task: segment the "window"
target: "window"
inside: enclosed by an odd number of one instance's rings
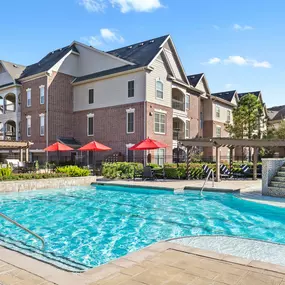
[[[216,105],[216,118],[220,118],[220,106]]]
[[[185,124],[185,136],[186,138],[190,138],[190,122],[188,119]]]
[[[231,111],[229,110],[227,110],[227,122],[230,122],[231,120]]]
[[[156,98],[161,99],[163,99],[163,82],[159,80],[157,80],[156,83]]]
[[[87,114],[87,135],[89,136],[93,136],[94,134],[94,116],[93,114],[89,114],[88,116]]]
[[[190,97],[191,96],[187,95],[185,97],[185,109],[188,110],[190,109]]]
[[[39,87],[40,89],[40,104],[44,104],[45,100],[44,96],[45,98],[45,86],[41,86]]]
[[[31,105],[31,89],[30,88],[26,90],[27,98],[27,107],[30,107]]]
[[[165,162],[165,149],[161,148],[162,149],[156,149],[155,152],[155,163],[159,165],[159,166],[163,166]]]
[[[203,116],[203,112],[200,112],[200,128],[203,129],[203,119],[204,121]]]
[[[31,136],[31,116],[27,116],[26,118],[27,132],[27,136]]]
[[[44,136],[45,134],[45,116],[44,114],[40,114],[40,136]]]
[[[134,97],[134,80],[130,81],[128,81],[128,98],[130,98]]]
[[[94,102],[94,89],[89,89],[89,102],[88,100],[89,104],[93,104]]]
[[[127,110],[127,133],[134,133],[134,119],[135,119],[134,117],[135,113],[134,109],[129,109],[131,110]]]
[[[216,126],[216,137],[221,137],[221,127],[220,126]]]
[[[154,132],[156,133],[165,134],[165,116],[167,116],[163,113],[156,112],[155,115],[155,128]]]

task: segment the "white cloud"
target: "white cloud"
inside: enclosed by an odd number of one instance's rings
[[[203,64],[216,64],[221,62],[221,59],[217,57],[213,57],[215,58],[211,58],[206,62]]]
[[[140,12],[151,12],[157,9],[164,7],[161,3],[160,0],[78,0],[78,3],[83,6],[87,11],[92,12],[102,12],[107,8],[108,4],[111,4],[113,8],[114,7],[118,7],[122,13],[126,13],[131,11]]]
[[[253,30],[253,27],[252,26],[246,25],[242,26],[238,24],[234,24],[233,27],[234,30],[238,31]]]
[[[102,45],[103,43],[100,38],[101,37],[95,36],[90,36],[88,37],[81,37],[81,41],[82,41],[92,46],[97,47]]]
[[[225,89],[228,89],[232,87],[234,85],[230,83],[226,83],[228,84],[225,84]]]
[[[122,43],[124,42],[124,38],[117,33],[116,31],[108,29],[109,28],[102,28],[101,30],[100,28],[100,33],[102,38],[107,42],[117,42]]]
[[[247,58],[237,55],[232,55],[225,59],[221,59],[217,57],[210,58],[207,62],[201,64],[210,64],[212,65],[220,63],[225,64],[223,65],[233,64],[241,66],[249,66],[257,68],[270,68],[272,67],[270,63],[267,61],[259,61],[255,59],[251,59]]]
[[[89,12],[103,12],[107,6],[105,0],[79,0],[79,5],[85,6],[83,7]]]
[[[150,12],[159,8],[162,8],[163,6],[160,2],[160,0],[110,0],[110,1],[113,6],[113,7],[117,6],[119,7],[121,12],[124,13],[126,13],[133,10],[133,11],[140,12]]]
[[[240,56],[229,56],[228,58],[224,60],[224,63],[227,64],[232,64],[230,63],[240,65],[245,65],[247,64],[247,60],[244,58]]]

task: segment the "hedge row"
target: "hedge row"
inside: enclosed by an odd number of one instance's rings
[[[56,178],[67,177],[68,175],[64,173],[25,173],[21,174],[12,174],[9,176],[0,176],[0,181],[6,181],[21,180],[40,179]]]
[[[121,179],[132,179],[134,176],[134,170],[139,171],[143,171],[143,165],[140,163],[117,162],[117,163],[103,163],[102,175],[107,178],[112,179],[118,178]],[[186,179],[186,163],[179,163],[179,166],[177,168],[177,164],[170,163],[166,163],[163,168],[156,164],[150,163],[152,164],[147,164],[158,172],[164,172],[167,179]],[[201,179],[205,177],[205,174],[202,168],[203,165],[206,164],[212,169],[216,172],[216,165],[213,163],[190,163],[190,179]],[[241,163],[234,162],[232,172],[237,173],[242,172],[241,167]],[[252,167],[252,163],[245,163],[250,167]],[[229,164],[225,164],[228,168],[229,168]]]

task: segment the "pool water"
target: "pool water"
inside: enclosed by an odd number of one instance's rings
[[[256,239],[285,244],[285,209],[252,202],[240,199],[233,194],[205,192],[202,197],[198,191],[190,191],[177,195],[173,191],[103,185],[86,187],[75,187],[57,190],[50,190],[0,195],[0,211],[43,237],[46,243],[44,252],[40,251],[41,242],[15,226],[0,218],[0,245],[4,246],[72,271],[83,270],[103,264],[158,241],[183,236],[208,235],[225,235]]]

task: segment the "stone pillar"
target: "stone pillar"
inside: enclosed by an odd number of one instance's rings
[[[216,146],[216,182],[220,182],[221,181],[220,178],[220,146]]]
[[[29,148],[26,148],[26,162],[30,161],[29,160]]]
[[[254,147],[253,162],[253,180],[257,180],[257,170],[258,154],[258,148],[256,147]]]
[[[18,103],[19,95],[17,91],[15,94],[15,105],[16,119],[15,123],[16,133],[16,141],[19,141],[19,114],[18,116],[19,108],[19,101]]]

